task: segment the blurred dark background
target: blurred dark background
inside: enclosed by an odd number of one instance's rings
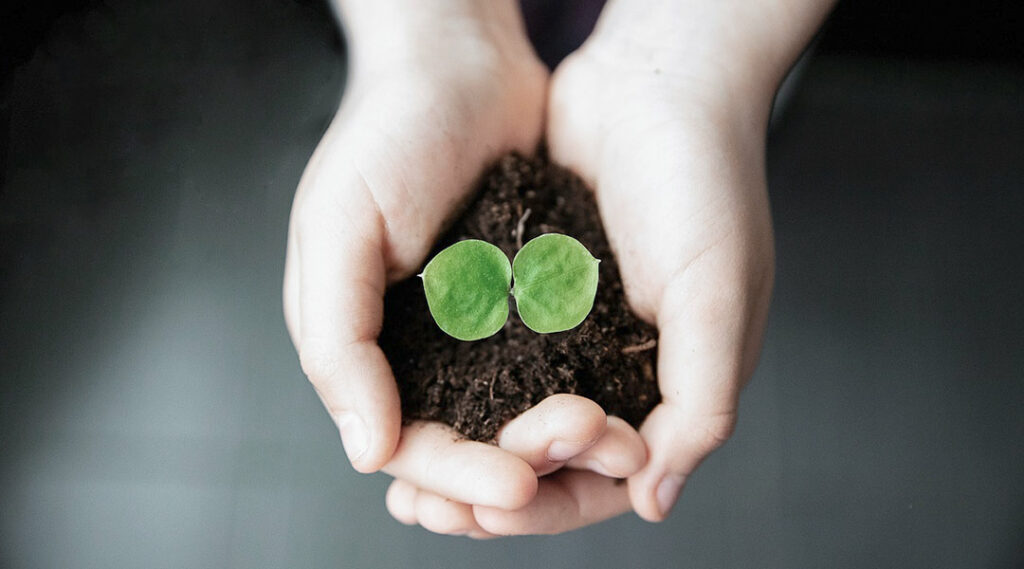
[[[562,567],[1024,567],[1024,173],[1024,2],[851,1],[838,5],[770,137],[768,166],[778,244],[778,278],[762,364],[743,398],[738,433],[692,479],[671,520],[655,526],[628,516],[564,536],[472,543],[400,526],[383,509],[384,475],[357,476],[346,464],[336,433],[298,369],[280,314],[280,282],[290,195],[345,86],[344,46],[326,6],[315,0],[214,0],[203,2],[17,0],[0,9],[0,567],[511,567],[526,564]],[[529,2],[539,52],[551,63],[579,42],[597,11],[593,2]]]

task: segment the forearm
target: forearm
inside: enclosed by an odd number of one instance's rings
[[[770,100],[787,71],[813,36],[833,6],[836,0],[610,0],[603,12],[590,42],[599,50],[614,50],[636,64],[650,67],[649,71],[670,74],[681,71],[687,79],[722,80],[729,88],[746,90],[765,100]]]

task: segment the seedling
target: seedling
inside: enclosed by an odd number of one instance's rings
[[[510,265],[506,255],[494,245],[478,240],[468,240],[457,243],[441,251],[426,266],[421,274],[429,309],[438,326],[446,333],[460,340],[471,341],[489,337],[501,329],[508,317],[508,297],[510,293],[515,300],[520,317],[527,327],[540,334],[565,331],[578,326],[591,311],[596,293],[599,261],[577,240],[562,234],[544,234],[523,245]]]

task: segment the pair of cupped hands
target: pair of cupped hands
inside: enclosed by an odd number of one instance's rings
[[[337,426],[352,466],[361,473],[382,470],[395,478],[386,495],[387,508],[397,520],[440,533],[484,538],[502,535],[564,532],[632,510],[645,520],[660,521],[667,516],[691,472],[734,431],[739,391],[755,368],[773,280],[773,244],[764,173],[764,136],[775,80],[706,47],[694,50],[681,35],[672,51],[643,34],[615,32],[616,6],[610,4],[593,36],[551,74],[532,51],[514,2],[469,3],[465,13],[384,17],[366,6],[342,10],[350,47],[349,80],[339,112],[314,153],[299,184],[291,217],[284,287],[286,321],[303,368]],[[422,269],[428,252],[486,167],[507,152],[533,153],[544,137],[552,160],[578,172],[594,189],[608,236],[617,256],[631,310],[659,329],[657,374],[662,400],[637,431],[584,397],[556,394],[507,423],[494,445],[463,440],[444,424],[417,422],[403,426],[395,378],[376,340],[381,329],[385,287]],[[688,35],[694,43],[730,28],[724,18]]]

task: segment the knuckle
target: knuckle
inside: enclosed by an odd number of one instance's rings
[[[699,437],[697,443],[703,451],[710,453],[725,444],[734,433],[736,422],[736,413],[722,413],[714,416],[704,421],[699,433]]]
[[[325,342],[317,340],[305,340],[299,348],[299,359],[302,370],[312,383],[320,384],[335,376],[340,368],[341,362],[339,350]]]

